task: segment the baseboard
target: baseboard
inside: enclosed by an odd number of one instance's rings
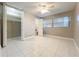
[[[79,48],[74,38],[73,40],[74,44],[79,54]]]
[[[73,40],[73,38],[61,37],[61,36],[49,35],[46,34],[45,36],[50,37],[62,39],[71,40]]]
[[[33,39],[35,36],[31,36],[23,38],[23,40]]]

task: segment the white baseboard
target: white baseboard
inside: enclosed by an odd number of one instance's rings
[[[46,34],[45,36],[50,37],[62,39],[71,40],[73,40],[73,38],[61,37],[61,36],[49,35]]]
[[[23,38],[23,40],[33,39],[35,36],[31,36]]]

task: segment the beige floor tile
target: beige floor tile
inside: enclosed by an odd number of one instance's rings
[[[22,41],[17,38],[18,39],[15,38],[14,40],[10,39],[12,40],[8,40],[8,46],[4,48],[3,48],[1,52],[3,57],[5,56],[10,57],[67,57],[65,56],[70,57],[72,57],[79,56],[79,55],[76,48],[75,47],[75,46],[72,40],[59,39],[54,37],[55,38],[51,37],[42,37],[36,36],[31,39],[27,39],[23,41]]]

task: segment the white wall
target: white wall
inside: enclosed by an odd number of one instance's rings
[[[75,33],[74,37],[76,42],[79,48],[79,2],[76,7],[75,14]]]
[[[23,40],[28,37],[35,35],[35,16],[33,16],[33,15],[26,12],[24,12],[24,15],[22,21],[22,38]]]
[[[51,15],[45,17],[44,20],[52,20],[50,19],[54,20],[56,18],[67,16],[71,17],[70,18],[70,26],[68,28],[64,27],[45,27],[44,30],[45,35],[46,34],[58,36],[70,38],[73,38],[73,35],[74,31],[73,33],[74,29],[73,31],[74,27],[74,12],[73,14],[74,10],[70,10],[72,11],[69,11],[57,14]],[[54,17],[54,18],[53,19],[53,17]]]

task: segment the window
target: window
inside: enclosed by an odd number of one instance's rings
[[[44,24],[43,22],[44,27],[52,27],[52,20],[44,20]]]
[[[43,22],[44,27],[69,27],[70,17],[68,16],[63,16],[65,17],[61,17],[50,20],[51,19],[45,20],[44,19],[44,24]]]
[[[69,27],[69,17],[68,16],[64,16],[66,17],[57,18],[53,20],[53,27]]]

